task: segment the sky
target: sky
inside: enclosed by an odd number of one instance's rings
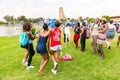
[[[50,18],[57,18],[58,20],[59,7],[63,7],[64,13],[66,17],[73,18],[78,18],[79,16],[86,17],[95,17],[93,18],[99,17],[99,18],[103,15],[116,16],[120,16],[120,0],[0,0],[0,20],[5,20],[2,18],[6,15],[14,15],[12,16],[17,17],[23,15],[24,15],[28,18],[35,18],[39,17]]]

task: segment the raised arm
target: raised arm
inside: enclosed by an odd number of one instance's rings
[[[50,36],[49,35],[52,31],[52,29],[51,29],[45,33],[44,37]],[[43,30],[43,32],[44,32],[44,31]]]
[[[35,35],[31,35],[33,34],[29,32],[26,32],[29,38],[29,39],[34,40],[35,39]]]

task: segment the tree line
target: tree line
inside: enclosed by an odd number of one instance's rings
[[[44,22],[45,18],[41,17],[35,18],[26,18],[26,16],[22,15],[16,18],[15,17],[10,15],[7,15],[2,18],[7,22],[0,21],[0,24],[8,24],[6,25],[13,24],[14,25],[19,23],[23,24],[21,23],[27,22],[34,23],[38,23],[39,25],[40,22]],[[68,18],[59,20],[62,22],[68,22],[66,21],[75,22],[79,22],[80,21],[81,22],[85,20],[89,23],[91,23],[95,21],[95,18],[88,17],[84,18],[81,16],[80,15],[77,19],[73,18]],[[107,15],[103,15],[102,18],[106,18],[107,21],[110,21],[110,17]],[[48,20],[51,18],[47,18]]]
[[[65,22],[69,20],[71,22],[81,22],[85,20],[89,23],[93,23],[95,20],[95,18],[87,17],[83,18],[82,16],[79,16],[77,19],[73,18],[61,19],[62,22]],[[103,15],[102,18],[104,18],[109,22],[110,21],[110,17],[107,15]]]
[[[40,21],[44,21],[44,18],[43,17],[33,18],[25,18],[27,17],[23,15],[16,18],[13,16],[7,15],[2,18],[7,22],[0,21],[0,24],[7,24],[7,25],[11,24],[15,25],[16,24],[21,23],[21,24],[25,22],[35,23],[39,23]]]

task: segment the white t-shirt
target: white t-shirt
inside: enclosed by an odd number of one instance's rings
[[[111,24],[107,25],[109,26],[109,29],[114,28],[115,30],[115,25]]]
[[[70,34],[70,27],[68,26],[69,27],[65,27],[64,30],[65,34]]]
[[[99,24],[95,24],[93,30],[92,31],[92,35],[98,35],[99,31],[98,32]]]

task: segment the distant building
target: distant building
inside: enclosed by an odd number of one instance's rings
[[[59,20],[62,19],[66,19],[65,15],[64,14],[63,7],[60,7],[59,10]]]
[[[119,21],[120,23],[120,16],[112,16],[111,15],[110,20],[116,21]]]

